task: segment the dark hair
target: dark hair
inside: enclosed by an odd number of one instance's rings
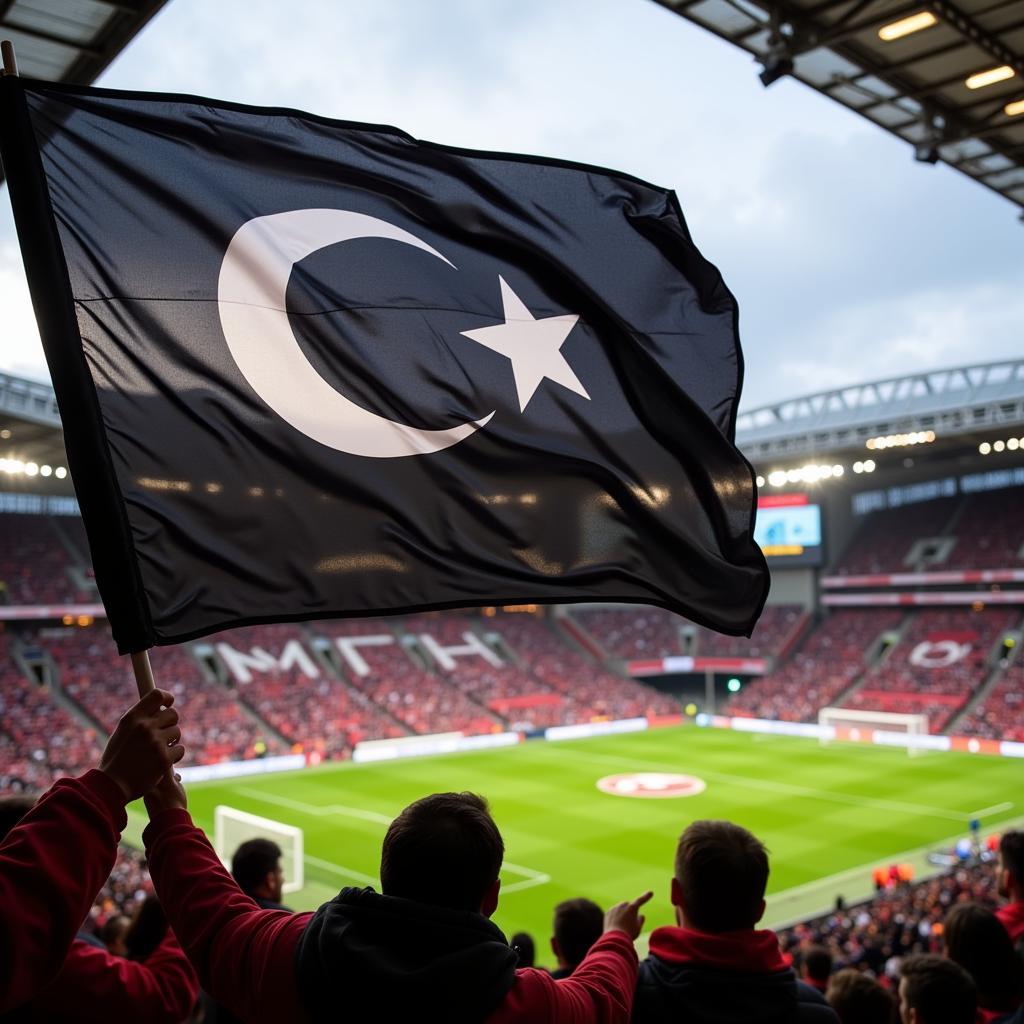
[[[727,821],[700,820],[692,823],[679,838],[675,862],[675,877],[680,886],[685,920],[689,926],[703,932],[713,933],[752,928],[758,920],[769,873],[767,850],[761,842],[746,829]]]
[[[533,938],[526,932],[517,932],[511,937],[510,946],[516,951],[518,958],[517,967],[522,968],[534,967],[535,962],[535,946]]]
[[[124,937],[128,930],[131,922],[127,916],[122,914],[115,914],[108,919],[99,930],[99,939],[108,947],[119,939]]]
[[[1021,963],[1016,954],[1012,940],[1003,925],[991,910],[976,903],[966,902],[955,905],[945,918],[943,933],[948,957],[964,968],[974,981],[977,988],[979,1005],[986,1010],[1009,1011],[1019,1005],[1022,988]]]
[[[157,895],[150,894],[137,906],[124,938],[128,960],[145,961],[163,941],[168,929],[168,922]]]
[[[802,955],[802,963],[806,971],[807,976],[817,981],[823,982],[828,980],[832,971],[833,961],[832,954],[822,945],[812,945],[805,950]]]
[[[37,800],[36,795],[17,794],[0,797],[0,842],[4,841],[7,835],[34,806]]]
[[[453,909],[479,911],[485,895],[498,876],[504,855],[504,843],[485,800],[476,794],[448,792],[425,797],[406,807],[388,828],[382,847],[380,877],[384,894]]]
[[[1001,837],[999,847],[999,855],[1002,868],[1011,874],[1017,887],[1024,890],[1024,831],[1013,830],[1004,833]]]
[[[265,838],[255,838],[246,841],[239,845],[232,859],[231,872],[242,891],[250,896],[265,880],[267,875],[277,870],[282,853],[277,843]]]
[[[600,906],[588,899],[578,898],[561,902],[554,908],[553,933],[558,945],[561,955],[567,966],[574,968],[580,964],[604,930],[604,914]]]
[[[893,997],[873,979],[853,968],[845,968],[831,976],[826,993],[827,1000],[838,1016],[841,1024],[884,1024],[893,1017]]]
[[[908,1006],[918,1011],[923,1024],[974,1024],[976,1011],[976,987],[969,974],[954,961],[932,954],[919,954],[905,958],[901,964],[902,996]]]

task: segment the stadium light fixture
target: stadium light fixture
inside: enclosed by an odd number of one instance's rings
[[[937,18],[929,11],[921,11],[881,27],[878,31],[879,38],[883,41],[890,42],[933,26],[937,23]]]
[[[993,445],[993,450],[997,453],[1004,451],[1006,446],[1004,440],[997,440]]]
[[[984,456],[990,454],[992,450],[992,445],[988,442],[983,442],[979,444],[978,449],[979,453]]]
[[[766,481],[764,476],[758,475],[756,478],[756,486],[759,488],[764,488]]]
[[[1004,112],[1009,117],[1024,115],[1024,98],[1011,102],[1005,105]]]
[[[32,477],[37,476],[39,472],[39,465],[33,462],[29,462],[25,464],[24,471],[25,475]]]
[[[52,467],[47,464],[43,464],[40,468],[40,475],[44,477],[49,477],[52,475],[53,471]]]
[[[1016,451],[1020,447],[1020,443],[1018,438],[1012,437],[1007,440],[1007,449],[1010,451]]]
[[[11,438],[12,434],[11,430],[7,428],[2,428],[4,429],[0,429],[0,439],[7,440]]]
[[[968,89],[975,90],[989,86],[1013,78],[1016,72],[1010,65],[1001,65],[969,76],[964,83]]]
[[[65,479],[68,474],[67,468],[60,466],[55,469],[54,473],[57,479]]]

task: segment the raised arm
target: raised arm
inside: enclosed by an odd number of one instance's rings
[[[181,785],[164,781],[145,798],[151,821],[143,836],[153,881],[169,922],[198,974],[203,989],[218,1002],[246,1021],[302,1020],[303,1014],[296,986],[294,964],[295,947],[311,915],[264,910],[242,892],[226,870],[202,831],[191,822]]]
[[[170,709],[172,694],[155,690],[126,713],[108,743],[98,770],[91,770],[81,778],[59,780],[8,834],[0,847],[0,1013],[21,1006],[57,974],[94,899],[113,866],[120,834],[126,822],[125,805],[140,795],[185,752],[178,744],[177,713]],[[126,781],[129,776],[139,780],[140,789],[133,789]]]

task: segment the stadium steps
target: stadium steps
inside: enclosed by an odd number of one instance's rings
[[[55,660],[49,652],[44,649],[41,657],[30,662],[25,659],[25,651],[13,652],[16,662],[29,680],[35,683],[32,665],[38,666],[42,670],[41,674],[43,681],[40,687],[53,703],[63,708],[77,721],[87,728],[95,730],[99,736],[106,738],[109,734],[103,724],[63,690],[60,681],[60,670]],[[126,694],[126,704],[130,702],[132,696],[130,689]],[[15,643],[16,648],[20,645],[20,641]]]
[[[1021,625],[1019,621],[1015,628],[1008,632],[1012,634],[1017,644],[1015,648],[1018,654],[1009,660],[1005,666],[997,662],[985,681],[953,716],[949,720],[944,731],[951,734],[955,732],[955,728],[961,720],[982,704],[1002,680],[1005,669],[1019,662],[1023,656],[1019,655],[1021,636]],[[1002,645],[1003,639],[1008,633],[1002,633],[995,643],[994,650]]]

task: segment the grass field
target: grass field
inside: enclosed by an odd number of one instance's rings
[[[314,907],[346,885],[377,884],[380,843],[388,822],[407,802],[433,791],[469,789],[488,797],[508,851],[501,904],[495,919],[507,934],[525,928],[546,945],[552,907],[562,899],[584,894],[605,905],[652,887],[657,893],[648,913],[648,928],[671,921],[668,887],[675,842],[682,828],[694,818],[725,817],[748,827],[767,843],[772,855],[769,924],[828,907],[838,892],[852,899],[869,892],[871,867],[966,834],[968,819],[980,814],[987,829],[1024,815],[1024,765],[1009,759],[930,753],[912,759],[899,750],[849,744],[821,747],[814,741],[685,727],[559,743],[534,742],[506,749],[369,765],[337,764],[298,772],[189,786],[190,810],[212,836],[213,808],[222,803],[304,829],[307,887],[287,900],[296,909]],[[651,800],[608,795],[594,785],[603,776],[630,771],[681,772],[704,779],[707,790],[693,797]]]

